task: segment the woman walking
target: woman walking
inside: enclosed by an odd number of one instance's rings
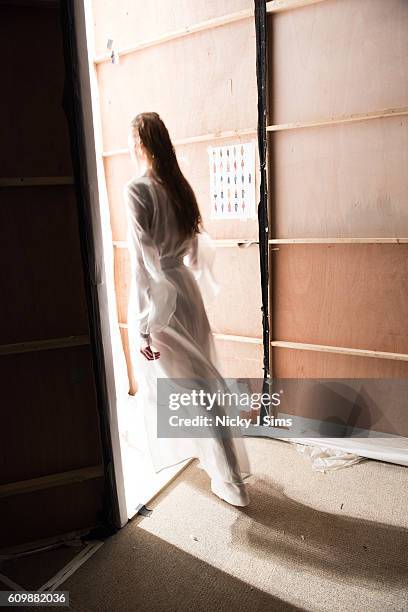
[[[222,387],[223,379],[216,365],[215,347],[197,278],[205,279],[209,272],[208,255],[206,248],[207,235],[202,230],[200,213],[194,192],[180,170],[167,128],[157,113],[141,113],[132,121],[129,139],[131,155],[139,166],[139,175],[127,183],[124,190],[128,217],[128,237],[132,274],[128,313],[129,333],[131,356],[138,383],[138,400],[142,406],[153,463],[157,471],[191,457],[197,457],[210,478],[212,491],[228,503],[243,507],[249,502],[242,474],[250,472],[242,440],[211,429],[202,438],[157,438],[158,403],[157,378],[209,381],[217,381]]]

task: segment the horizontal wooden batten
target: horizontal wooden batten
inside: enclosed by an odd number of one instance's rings
[[[213,239],[212,241],[215,246],[219,248],[227,248],[234,247],[245,248],[253,245],[257,245],[258,241],[255,239],[246,239]],[[120,249],[127,249],[128,245],[127,241],[113,241],[113,247]]]
[[[251,337],[236,335],[225,334],[213,332],[213,337],[218,340],[222,340],[234,342],[239,342],[260,345],[264,344],[262,338]]]
[[[273,132],[289,130],[332,126],[368,120],[402,116],[408,116],[408,107],[396,107],[393,108],[365,113],[359,113],[318,120],[310,122],[297,122],[282,124],[270,125],[266,127],[267,132]],[[182,139],[176,139],[173,143],[175,147],[190,144],[228,139],[239,138],[247,136],[255,136],[257,132],[253,127],[241,130],[234,130],[219,132],[194,136]],[[108,150],[103,152],[103,157],[106,158],[129,154],[129,148],[125,147],[121,148]]]
[[[266,3],[266,8],[267,14],[277,13],[304,7],[309,6],[323,2],[324,0],[273,0]]]
[[[404,106],[363,113],[356,113],[348,115],[343,115],[326,119],[322,119],[308,122],[295,122],[280,124],[270,125],[266,127],[267,132],[272,132],[299,129],[335,126],[337,125],[376,119],[379,119],[391,117],[406,116],[408,115],[408,107]]]
[[[254,13],[253,9],[243,9],[243,10],[210,19],[172,31],[163,34],[149,40],[139,42],[119,50],[115,49],[115,53],[120,57],[134,53],[175,40],[182,39],[200,32],[215,29],[227,25],[249,19],[253,19]],[[277,13],[323,2],[325,0],[275,0],[266,3],[266,9],[268,14]],[[111,52],[104,55],[99,56],[94,59],[95,65],[111,62],[112,58]]]
[[[174,146],[180,146],[189,144],[193,144],[203,142],[220,140],[227,139],[241,138],[247,136],[253,136],[257,134],[256,129],[252,128],[246,128],[248,129],[236,130],[228,130],[220,132],[217,132],[189,137],[182,139],[177,139],[173,142]]]
[[[227,25],[249,19],[253,19],[255,12],[251,9],[243,9],[243,10],[210,19],[172,31],[163,34],[149,40],[139,42],[119,50],[115,49],[115,53],[120,57],[134,53],[175,40],[182,39],[197,33],[218,28]],[[268,14],[277,13],[323,2],[325,0],[275,0],[266,3],[266,9]],[[112,58],[111,52],[104,55],[99,56],[94,59],[95,65],[111,62]]]
[[[102,153],[102,157],[106,158],[111,157],[125,155],[129,154],[130,152],[129,148],[117,148],[119,149],[114,149],[105,151]]]
[[[74,184],[74,178],[71,176],[51,176],[47,177],[8,177],[0,178],[0,187],[14,187],[47,186],[70,185]]]
[[[253,337],[236,335],[225,334],[214,332],[211,333],[215,339],[236,342],[240,342],[248,344],[253,344],[262,345],[263,342],[261,338],[257,338]],[[119,323],[119,327],[123,329],[128,329],[128,323]]]
[[[291,342],[274,340],[270,343],[272,347],[281,348],[322,352],[333,353],[353,356],[364,357],[402,361],[408,361],[408,354],[369,350],[367,349],[356,349],[343,347],[323,345],[305,343],[295,342]]]
[[[137,52],[175,40],[184,38],[200,32],[217,28],[251,18],[254,13],[252,9],[245,9],[240,11],[207,20],[166,33],[152,39],[140,42],[120,50],[114,50],[119,57]],[[111,53],[95,58],[94,62],[96,65],[111,61]]]
[[[11,344],[0,345],[0,356],[5,355],[16,354],[63,348],[67,348],[86,345],[90,344],[90,339],[88,335],[82,335],[78,336],[73,336],[26,342]]]
[[[0,498],[13,496],[19,494],[28,493],[45,489],[62,486],[93,479],[104,477],[103,465],[97,465],[55,474],[48,475],[32,479],[0,485]]]
[[[250,246],[259,244],[258,240],[254,239],[212,239],[215,246],[219,248],[232,247],[246,248]]]
[[[246,128],[248,129],[236,130],[231,130],[200,135],[190,137],[182,139],[177,139],[172,142],[175,147],[180,146],[204,142],[210,142],[220,140],[239,138],[247,136],[255,136],[257,132],[255,128]],[[105,158],[129,154],[129,148],[125,147],[126,148],[121,148],[104,151],[102,155]]]
[[[387,237],[385,238],[284,238],[270,239],[268,244],[315,244],[319,245],[330,244],[408,244],[408,238]]]

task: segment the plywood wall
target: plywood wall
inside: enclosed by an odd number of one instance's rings
[[[207,147],[212,145],[256,141],[257,105],[254,20],[250,17],[215,28],[208,27],[197,33],[120,56],[121,50],[198,23],[253,8],[250,0],[230,0],[203,2],[170,1],[145,3],[126,0],[112,3],[94,0],[93,7],[96,41],[95,56],[104,56],[107,38],[113,38],[120,57],[119,65],[104,62],[96,64],[101,106],[105,171],[114,243],[126,240],[126,219],[122,196],[123,184],[132,177],[134,170],[127,155],[116,151],[126,147],[129,122],[136,114],[143,111],[157,111],[163,118],[175,143],[179,164],[196,193],[206,229],[214,239],[258,239],[258,226],[256,218],[247,222],[210,220],[209,176]],[[258,248],[256,244],[243,250],[236,246],[217,249],[216,275],[222,288],[216,303],[207,305],[213,332],[244,337],[241,341],[217,340],[221,369],[225,375],[233,375],[241,362],[240,376],[262,376],[262,347],[245,342],[245,338],[262,338]],[[127,357],[131,392],[135,390],[129,356],[126,324],[130,270],[127,249],[122,245],[115,245],[115,277],[118,308],[124,348]],[[253,130],[251,135],[217,139],[216,135],[223,131]],[[198,138],[195,142],[176,144],[190,138]],[[204,139],[199,137],[213,135]]]
[[[80,244],[76,197],[73,183],[68,126],[62,106],[65,73],[60,15],[57,3],[45,3],[40,7],[32,3],[10,3],[0,5],[0,31],[6,56],[2,69],[2,93],[0,107],[2,118],[0,237],[1,276],[0,359],[1,405],[0,446],[0,489],[2,516],[0,531],[0,547],[17,545],[76,531],[84,532],[100,524],[105,493],[105,484],[95,382]],[[10,181],[33,178],[37,180],[38,186],[10,186]],[[48,185],[46,181],[70,177],[70,184]],[[43,351],[43,342],[53,342],[53,347]],[[67,338],[73,339],[72,346],[64,344]]]
[[[408,108],[408,36],[408,4],[402,0],[326,0],[316,4],[268,16],[269,125],[279,126],[269,136],[270,166],[270,213],[274,239],[316,239],[316,244],[273,244],[271,286],[272,340],[299,342],[299,348],[274,348],[272,352],[273,374],[282,377],[407,378],[407,362],[349,355],[345,352],[333,353],[301,350],[304,343],[347,348],[408,354],[408,343],[406,298],[408,286],[407,246],[403,244],[355,243],[336,244],[336,239],[408,237],[408,217],[406,199],[408,190],[407,167],[408,122],[406,116],[393,116],[326,126],[286,128],[284,124],[316,122],[354,115]],[[400,415],[393,414],[394,431],[404,433]],[[386,416],[392,413],[392,406],[381,403]],[[384,416],[380,424],[384,431],[391,431]],[[317,244],[326,239],[330,244]],[[304,416],[310,415],[306,406]]]
[[[328,237],[395,237],[408,235],[408,208],[405,203],[408,190],[407,156],[408,146],[408,117],[390,117],[345,125],[278,132],[271,137],[274,157],[274,188],[275,204],[271,210],[276,238]]]
[[[298,342],[402,353],[408,353],[408,329],[404,322],[408,317],[408,244],[361,244],[303,245],[281,245],[274,255],[273,337]]]

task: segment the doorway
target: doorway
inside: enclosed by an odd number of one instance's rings
[[[256,215],[218,219],[213,216],[209,176],[209,147],[248,146],[254,150],[254,181],[258,189],[257,117],[256,52],[253,2],[193,3],[174,2],[167,8],[160,2],[141,3],[124,0],[117,4],[89,0],[82,11],[88,63],[97,175],[95,189],[98,193],[102,231],[102,253],[106,277],[108,328],[112,349],[112,369],[116,389],[117,427],[116,451],[122,466],[124,496],[129,518],[185,466],[180,464],[156,474],[149,458],[142,414],[137,401],[137,372],[133,372],[129,351],[127,312],[130,268],[126,237],[126,213],[122,196],[124,184],[134,175],[127,146],[128,125],[136,113],[148,110],[158,112],[168,126],[181,168],[197,195],[205,227],[215,242],[217,253],[215,274],[221,283],[221,290],[215,302],[207,308],[224,376],[261,378],[263,357],[258,237],[258,221]],[[240,62],[236,62],[230,52],[232,48],[240,49]],[[198,70],[198,58],[206,59]],[[212,101],[207,100],[207,91],[212,91]]]

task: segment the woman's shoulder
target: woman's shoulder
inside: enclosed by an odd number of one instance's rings
[[[135,206],[150,209],[153,204],[153,200],[151,191],[152,187],[152,181],[148,176],[145,175],[133,178],[124,185],[124,194],[129,204],[133,207]]]
[[[132,178],[124,185],[124,190],[129,193],[142,193],[147,191],[151,188],[152,182],[151,178],[146,175],[141,176]]]

